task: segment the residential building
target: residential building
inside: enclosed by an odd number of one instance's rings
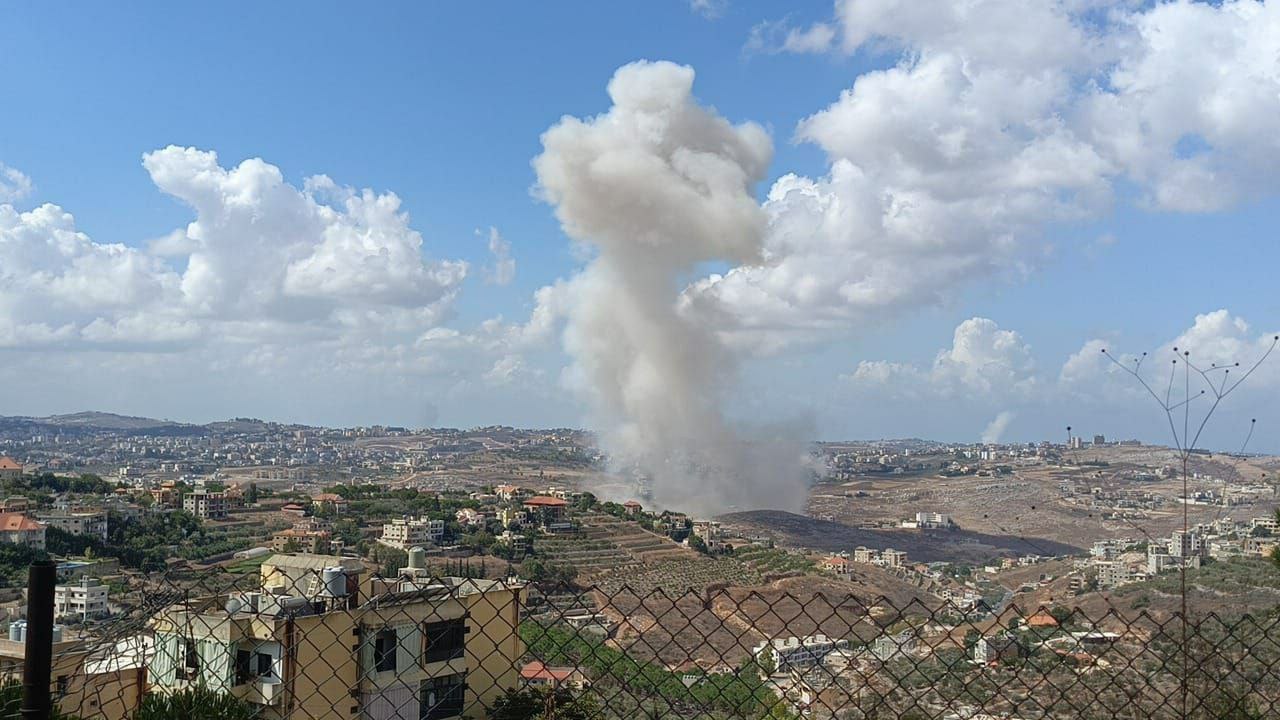
[[[824,635],[819,634],[814,636],[800,637],[776,638],[765,642],[753,648],[753,655],[773,667],[775,673],[783,673],[813,667],[821,664],[826,656],[834,650],[849,648],[848,640],[830,638]]]
[[[470,508],[464,508],[457,511],[455,515],[457,522],[464,526],[471,527],[483,527],[485,523],[485,516],[477,510]]]
[[[954,524],[951,518],[948,514],[929,512],[918,512],[915,516],[915,527],[922,529],[942,529],[949,528]]]
[[[1131,567],[1127,563],[1120,561],[1113,560],[1096,562],[1098,585],[1103,588],[1113,588],[1125,584],[1134,580],[1134,574]]]
[[[881,564],[887,568],[896,568],[903,567],[907,562],[907,553],[904,551],[897,551],[891,548],[887,548],[881,552]]]
[[[520,555],[526,553],[528,548],[527,539],[523,534],[513,533],[509,530],[505,530],[497,538],[509,547],[514,554]]]
[[[72,534],[94,538],[103,542],[108,540],[108,516],[106,512],[86,510],[40,514],[40,520],[48,526],[55,527]]]
[[[880,555],[878,550],[861,546],[854,549],[853,558],[853,562],[868,564],[880,562]]]
[[[905,630],[895,635],[885,634],[878,637],[872,643],[871,652],[874,657],[883,662],[908,658],[914,654],[918,647],[918,640],[910,630]]]
[[[221,519],[227,517],[229,508],[228,498],[224,492],[212,492],[198,489],[183,496],[182,502],[183,510],[203,519]]]
[[[522,505],[532,519],[543,526],[548,527],[563,522],[569,503],[566,499],[549,496],[534,496],[523,501]]]
[[[313,497],[312,502],[313,508],[320,511],[327,510],[331,510],[336,514],[345,514],[349,507],[348,501],[340,495],[333,493],[322,493]]]
[[[634,500],[630,500],[622,504],[627,514],[631,516],[639,515],[643,509],[641,503]]]
[[[554,688],[565,687],[577,689],[581,689],[589,685],[588,680],[581,670],[573,667],[550,667],[539,661],[534,661],[528,663],[521,668],[520,675],[523,684],[528,687],[539,688]]]
[[[500,485],[495,488],[495,494],[501,501],[510,502],[516,499],[522,494],[522,490],[518,486],[512,485]]]
[[[135,636],[104,648],[96,642],[73,636],[55,624],[50,689],[54,694],[56,707],[69,717],[77,716],[92,717],[99,720],[126,720],[134,715],[143,697],[145,670],[145,641]],[[0,683],[21,683],[26,646],[25,621],[18,620],[11,625],[8,638],[0,638]]]
[[[55,615],[59,617],[69,616],[82,620],[99,617],[106,617],[109,613],[108,598],[109,592],[108,587],[95,577],[85,575],[80,577],[77,582],[55,586]]]
[[[0,541],[13,544],[24,545],[36,549],[44,550],[45,546],[46,527],[43,523],[33,520],[22,513],[7,512],[0,514]]]
[[[0,457],[0,480],[15,480],[21,477],[24,472],[24,466],[9,456]]]
[[[1167,569],[1177,567],[1181,564],[1178,559],[1174,558],[1164,551],[1166,547],[1153,543],[1148,546],[1147,565],[1147,573],[1150,575],[1158,574]]]
[[[331,538],[330,530],[310,530],[291,528],[272,534],[271,549],[276,553],[293,552],[303,552],[317,554],[324,554],[330,552]]]
[[[407,550],[413,547],[439,543],[444,533],[444,520],[432,520],[424,516],[416,519],[410,517],[395,519],[383,525],[382,535],[379,539],[380,543],[392,547]]]
[[[1202,555],[1205,548],[1200,536],[1195,530],[1175,530],[1171,535],[1167,543],[1169,555],[1176,558],[1188,558]]]
[[[1274,534],[1280,531],[1280,519],[1275,515],[1269,515],[1264,517],[1252,518],[1250,525],[1251,529],[1255,529],[1260,527]]]
[[[497,512],[497,518],[504,528],[517,528],[525,524],[528,515],[525,511],[514,508],[500,508]]]
[[[523,586],[460,578],[420,579],[411,569],[397,579],[362,578],[363,566],[353,559],[318,555],[287,555],[271,557],[261,568],[261,590],[170,606],[149,621],[157,641],[148,676],[151,692],[170,693],[199,685],[247,701],[262,718],[418,718],[426,720],[482,716],[499,696],[521,684],[518,661],[524,650],[517,631]]]
[[[821,564],[822,569],[841,574],[845,574],[849,572],[849,558],[838,555],[833,555],[824,559]]]
[[[16,496],[7,498],[0,502],[0,512],[11,512],[26,513],[30,508],[30,500],[22,496]]]
[[[1010,659],[1015,659],[1025,654],[1026,651],[1014,634],[1006,632],[978,639],[973,648],[974,662],[984,665]]]

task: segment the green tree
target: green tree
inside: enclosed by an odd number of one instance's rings
[[[229,695],[221,694],[205,688],[195,688],[168,694],[147,694],[131,720],[172,720],[177,717],[186,720],[253,720],[257,715],[252,706]]]
[[[251,504],[257,504],[259,497],[257,483],[251,482],[246,492],[245,499],[246,503]]]
[[[549,689],[531,688],[524,688],[519,690],[511,689],[494,701],[487,713],[488,720],[593,720],[600,717],[600,710],[596,703],[588,697],[575,697],[572,692],[564,688]]]

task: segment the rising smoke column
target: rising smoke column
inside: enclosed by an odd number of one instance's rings
[[[552,205],[567,235],[596,249],[596,256],[573,282],[565,343],[593,405],[605,450],[618,462],[638,465],[649,477],[655,502],[707,512],[735,507],[799,507],[805,498],[798,446],[786,438],[745,438],[727,423],[720,408],[723,395],[736,374],[736,360],[719,341],[714,328],[682,315],[677,306],[682,284],[701,262],[721,261],[737,265],[759,261],[767,219],[752,194],[772,158],[771,142],[763,128],[753,123],[733,125],[693,99],[693,69],[665,62],[638,62],[619,68],[607,87],[613,106],[605,113],[586,120],[567,116],[542,135],[543,151],[534,161],[541,196]]]

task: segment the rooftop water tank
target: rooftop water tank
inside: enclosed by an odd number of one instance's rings
[[[408,569],[421,569],[425,568],[426,551],[421,547],[412,547],[408,553]]]
[[[321,577],[325,595],[332,597],[343,597],[347,595],[347,582],[345,570],[341,567],[327,567],[322,570]]]
[[[9,625],[9,640],[17,642],[25,642],[26,621],[22,620],[16,620]]]

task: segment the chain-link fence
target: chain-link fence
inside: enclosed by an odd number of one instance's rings
[[[451,577],[413,566],[392,577],[379,576],[357,559],[282,553],[265,559],[255,571],[145,574],[108,587],[85,581],[82,605],[55,630],[51,681],[57,713],[76,718],[290,718],[294,719],[603,718],[1256,718],[1280,716],[1280,617],[1193,615],[1147,610],[1088,612],[1068,607],[933,603],[759,588],[698,589],[544,586],[511,580]],[[6,649],[4,717],[16,717],[22,626],[13,625]]]

